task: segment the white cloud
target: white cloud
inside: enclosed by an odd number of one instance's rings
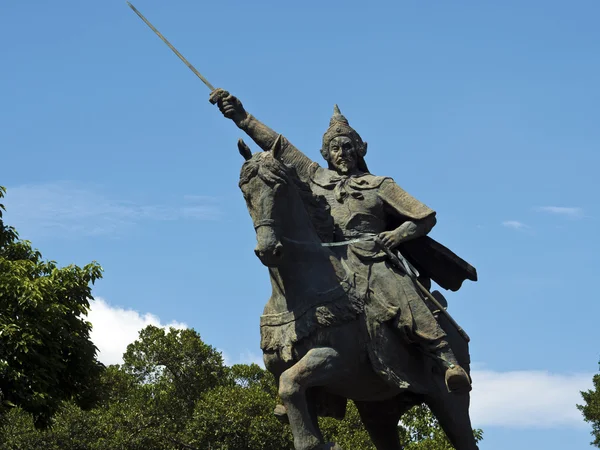
[[[503,221],[502,224],[503,226],[509,228],[517,230],[526,229],[524,228],[529,228],[527,225],[521,222],[513,220]]]
[[[470,412],[474,427],[498,426],[512,428],[536,428],[581,427],[587,426],[575,405],[583,403],[580,392],[591,389],[593,374],[558,374],[545,371],[524,371],[498,372],[487,370],[474,370],[472,374],[473,380],[473,387]]]
[[[152,220],[157,221],[184,219],[202,220],[219,218],[219,208],[214,198],[199,196],[185,196],[181,199],[175,200],[170,205],[158,204],[141,204],[114,198],[103,192],[100,186],[83,186],[69,181],[35,185],[24,185],[9,188],[5,199],[7,211],[6,215],[11,224],[15,226],[25,238],[31,235],[82,236],[114,234],[144,221]]]
[[[549,206],[539,207],[535,210],[539,212],[544,212],[557,215],[560,215],[571,218],[582,218],[584,214],[583,213],[583,209],[579,207],[570,207]]]
[[[258,365],[264,369],[265,368],[263,358],[260,354],[247,350],[239,354],[237,358],[232,358],[229,353],[220,349],[217,349],[222,355],[225,365],[230,366],[237,364],[251,364],[253,363]]]
[[[91,304],[91,310],[87,319],[92,323],[93,327],[90,338],[99,349],[99,360],[105,364],[122,364],[122,354],[126,351],[127,345],[138,339],[139,331],[149,325],[160,327],[173,327],[179,329],[188,328],[185,323],[173,322],[163,325],[158,317],[149,313],[142,314],[131,309],[125,309],[109,305],[106,301],[97,297]]]
[[[173,322],[166,324],[162,323],[159,317],[150,313],[141,313],[132,309],[127,309],[111,305],[102,298],[97,297],[91,303],[91,309],[87,319],[92,323],[93,327],[90,338],[99,349],[98,359],[106,365],[123,363],[122,356],[127,346],[138,338],[140,330],[149,325],[165,328],[172,327],[179,329],[189,328],[185,323]],[[262,354],[246,350],[235,357],[231,357],[226,351],[216,349],[221,352],[226,365],[255,363],[264,368]]]

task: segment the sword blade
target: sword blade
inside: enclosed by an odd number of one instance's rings
[[[166,45],[179,57],[198,78],[212,91],[216,90],[211,83],[203,76],[202,76],[192,64],[188,62],[186,58],[164,37],[129,1],[126,2],[132,10],[147,24]]]

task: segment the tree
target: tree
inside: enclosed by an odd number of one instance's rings
[[[148,431],[154,433],[157,441],[164,445],[180,442],[180,436],[192,416],[196,402],[206,392],[226,382],[227,378],[227,371],[220,353],[210,345],[204,343],[198,333],[192,329],[178,330],[170,327],[169,331],[150,325],[141,331],[137,340],[128,346],[123,358],[124,362],[122,369],[136,379],[138,394],[142,403],[142,411],[140,419]]]
[[[20,239],[15,229],[4,224],[2,217],[4,206],[0,206],[0,416],[14,405],[33,415],[35,426],[46,427],[62,401],[72,399],[81,407],[91,407],[96,399],[95,386],[103,367],[96,359],[97,350],[89,337],[91,325],[85,318],[90,308],[91,284],[101,277],[101,268],[95,261],[81,268],[73,264],[59,269],[54,261],[43,261],[41,253],[33,249],[30,242]],[[0,186],[0,200],[7,190]]]
[[[197,332],[192,329],[177,330],[171,327],[167,333],[164,329],[149,325],[140,332],[138,340],[128,346],[123,358],[123,369],[135,377],[137,381],[151,391],[156,404],[165,403],[159,410],[165,413],[169,410],[176,411],[178,416],[186,420],[191,416],[196,402],[203,393],[223,383],[226,377],[226,371],[221,354],[211,346],[204,343]]]
[[[277,402],[277,390],[273,376],[255,364],[249,365],[235,365],[230,368],[227,383],[205,393],[197,403],[192,420],[189,422],[186,433],[186,440],[193,448],[204,449],[234,450],[238,449],[255,450],[293,450],[293,440],[289,426],[284,425],[277,420],[273,412]]]
[[[170,450],[169,445],[164,445],[159,433],[153,429],[152,415],[148,413],[148,400],[132,376],[128,374],[118,366],[109,366],[101,375],[99,389],[103,394],[96,408],[84,411],[72,401],[64,402],[55,415],[52,426],[48,429],[40,430],[34,427],[32,418],[20,408],[14,408],[7,414],[0,430],[0,450],[26,450],[31,449],[56,450]]]
[[[320,418],[319,423],[324,437],[326,441],[335,442],[343,449],[376,450],[370,438],[362,423],[357,409],[353,402],[349,401],[347,404],[345,416],[343,420],[339,420],[332,418]]]
[[[437,420],[426,405],[420,405],[413,408],[403,415],[400,430],[401,441],[406,450],[453,450],[454,448],[449,441]],[[477,442],[481,441],[483,436],[483,431],[476,428],[473,432]]]
[[[593,379],[594,388],[585,392],[581,392],[585,405],[577,405],[577,407],[582,413],[584,417],[584,420],[592,425],[592,431],[591,433],[594,439],[590,444],[600,448],[600,374],[596,374]]]
[[[35,448],[50,450],[201,450],[293,450],[293,442],[290,427],[279,422],[272,411],[279,402],[274,375],[255,364],[224,366],[220,353],[202,341],[199,334],[193,330],[162,329],[150,325],[140,332],[138,340],[128,346],[122,366],[110,366],[102,373],[98,386],[100,394],[96,408],[85,412],[73,401],[64,402],[56,415],[52,429],[36,430],[31,417],[19,408],[14,408],[0,427],[0,450],[17,450]],[[402,443],[409,450],[447,450],[452,449],[435,419],[426,407],[415,407],[403,417],[403,426],[398,428]],[[359,450],[374,450],[353,403],[349,401],[346,416],[342,421],[324,417],[319,420],[326,440],[337,442],[343,448]]]
[[[102,374],[98,384],[99,395],[96,409],[84,411],[72,401],[64,402],[57,414],[50,430],[37,431],[19,407],[9,413],[3,426],[0,430],[0,450],[33,448],[76,450],[111,450],[116,448],[124,450],[178,450],[191,447],[185,442],[184,430],[192,415],[197,399],[206,392],[225,384],[234,384],[228,370],[223,364],[220,353],[202,341],[198,333],[193,330],[164,330],[150,325],[139,332],[139,338],[129,346],[123,357],[125,364],[109,366]]]

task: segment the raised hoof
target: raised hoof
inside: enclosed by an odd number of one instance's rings
[[[466,372],[462,367],[455,365],[454,367],[447,369],[445,376],[445,381],[448,391],[452,393],[463,394],[470,392],[472,389],[470,378]]]
[[[278,405],[277,404],[274,410],[274,414],[279,421],[284,424],[289,424],[289,420],[288,418],[287,411],[284,405]]]

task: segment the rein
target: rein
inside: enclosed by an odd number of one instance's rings
[[[344,246],[356,243],[374,241],[378,235],[372,233],[368,233],[358,238],[351,239],[346,241],[336,242],[329,242],[317,244],[315,242],[305,241],[300,241],[290,238],[283,236],[281,238],[282,240],[293,244],[307,246],[312,246],[319,245],[323,247],[331,247]],[[255,230],[263,226],[268,227],[275,228],[277,225],[274,219],[264,219],[257,221],[254,225]]]
[[[377,235],[375,234],[366,234],[361,237],[345,241],[337,242],[332,242],[320,243],[321,246],[326,247],[331,247],[344,246],[356,243],[363,242],[374,241]],[[299,241],[283,236],[282,235],[281,239],[288,242],[299,245],[312,246],[317,245],[313,242],[305,241]]]

